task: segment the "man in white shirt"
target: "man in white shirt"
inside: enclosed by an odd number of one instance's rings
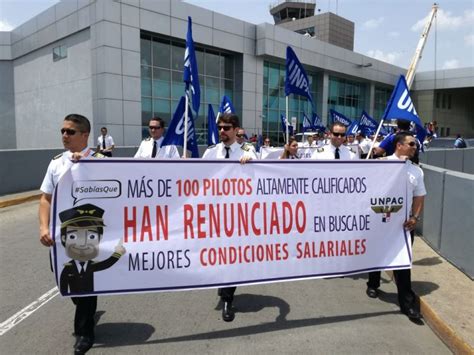
[[[86,117],[76,114],[71,114],[65,117],[61,131],[63,145],[66,151],[53,158],[49,165],[40,189],[42,192],[39,205],[39,221],[40,241],[44,246],[49,247],[53,246],[54,242],[51,237],[49,227],[52,194],[61,176],[72,166],[73,162],[82,159],[87,159],[93,157],[104,157],[101,153],[96,153],[87,147],[90,130],[90,123]],[[74,323],[74,333],[76,337],[75,352],[83,354],[90,349],[94,342],[94,331],[95,323],[94,316],[96,312],[97,304],[97,296],[91,296],[87,297],[72,297],[72,301],[76,307]]]
[[[238,160],[242,163],[252,160],[257,159],[256,155],[254,150],[249,148],[245,145],[240,144],[236,139],[240,125],[238,116],[234,114],[224,114],[219,117],[217,124],[221,142],[216,145],[208,147],[204,153],[202,158],[207,160],[218,159],[227,159]],[[232,307],[233,298],[237,287],[226,287],[218,289],[218,294],[221,298],[223,306],[222,311],[222,317],[224,321],[229,322],[233,321],[235,317],[235,313]]]
[[[175,145],[161,146],[164,138],[164,134],[165,126],[164,120],[158,117],[152,117],[149,122],[149,130],[150,136],[142,141],[134,157],[135,158],[144,158],[167,159],[176,159],[180,158],[178,149]]]
[[[334,159],[347,160],[357,160],[358,158],[357,154],[349,148],[342,144],[345,142],[346,128],[342,123],[336,122],[330,127],[330,139],[329,143],[324,146],[320,148],[316,149],[311,158],[319,160],[330,160]]]
[[[426,191],[423,178],[423,172],[420,167],[408,161],[408,168],[407,177],[408,181],[407,200],[407,210],[410,211],[410,217],[403,223],[406,230],[410,231],[412,242],[414,238],[414,230],[422,212]],[[399,306],[401,310],[409,319],[417,321],[421,318],[419,307],[416,301],[416,296],[411,287],[411,269],[394,270],[398,293]],[[387,157],[386,160],[408,160],[413,158],[417,152],[417,140],[410,132],[400,132],[395,135],[394,140],[395,151],[393,155]],[[377,290],[380,285],[380,272],[370,272],[366,293],[371,298],[375,298],[379,295]]]
[[[102,126],[101,130],[101,134],[98,138],[97,142],[97,151],[104,155],[108,157],[112,157],[112,152],[114,148],[114,142],[112,136],[108,135],[107,132],[107,128]]]

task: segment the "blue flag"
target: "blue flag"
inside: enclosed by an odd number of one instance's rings
[[[304,113],[302,127],[304,132],[308,130],[313,130],[314,128],[314,126],[312,120],[305,114]]]
[[[186,40],[186,45],[184,61],[184,69],[183,80],[186,85],[186,92],[191,94],[192,104],[193,109],[197,113],[199,112],[200,102],[200,89],[198,73],[196,57],[194,48],[194,44],[192,36],[192,19],[188,15],[188,28]]]
[[[334,110],[330,109],[330,113],[332,121],[332,123],[339,122],[343,124],[344,126],[348,127],[351,125],[352,121],[342,114],[337,112]]]
[[[172,119],[170,123],[166,134],[162,143],[162,146],[171,145],[184,146],[184,127],[185,105],[185,99],[183,95],[180,100],[177,107]],[[194,126],[194,122],[191,110],[188,110],[188,128],[187,147],[192,153],[192,158],[199,158],[199,154],[196,136],[196,132]]]
[[[391,119],[403,120],[413,122],[418,126],[423,127],[423,125],[416,111],[410,96],[405,77],[401,75],[396,86],[393,91],[384,113],[383,118],[384,120]]]
[[[218,130],[216,122],[216,119],[213,108],[211,104],[209,104],[208,107],[208,135],[207,142],[208,146],[215,145],[219,142],[219,137]]]
[[[311,103],[313,106],[313,100],[310,91],[310,86],[308,78],[306,73],[303,67],[299,61],[295,53],[289,45],[286,52],[286,67],[285,90],[285,95],[287,96],[291,94],[291,93],[303,96],[305,96]]]
[[[293,130],[294,130],[293,126],[289,124],[289,123],[283,114],[281,114],[281,118],[282,130],[285,135],[286,133],[286,127],[288,124],[288,131],[290,136],[294,135],[293,134]]]
[[[404,76],[401,75],[387,105],[386,109],[383,116],[383,120],[390,119],[395,119],[413,122],[416,127],[416,135],[419,141],[423,142],[426,135],[426,131],[417,113],[409,93],[409,90]]]
[[[354,120],[347,128],[346,132],[346,136],[351,135],[352,135],[356,136],[358,131],[359,131],[359,122],[358,120]]]
[[[326,128],[323,123],[321,119],[317,114],[313,112],[312,116],[313,120],[312,118],[313,123],[312,123],[315,130],[322,131],[323,133],[326,129]]]
[[[363,110],[361,117],[359,121],[359,127],[361,131],[364,135],[368,136],[376,132],[376,131],[378,127],[378,123],[364,111]]]
[[[225,94],[222,98],[222,100],[221,104],[219,108],[219,112],[222,114],[226,113],[235,113],[235,111],[231,101]]]

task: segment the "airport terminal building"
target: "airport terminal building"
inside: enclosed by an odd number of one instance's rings
[[[176,0],[69,0],[60,2],[10,32],[0,32],[0,128],[3,133],[0,149],[56,148],[61,146],[58,126],[67,113],[80,113],[90,118],[93,124],[92,147],[102,126],[106,126],[118,146],[136,146],[146,133],[149,118],[156,114],[169,122],[180,97],[184,95],[183,64],[188,15],[193,19],[193,31],[201,89],[201,107],[195,123],[200,143],[206,142],[208,103],[217,111],[222,95],[229,95],[247,133],[270,135],[274,140],[281,136],[280,115],[285,112],[284,82],[286,47],[292,46],[305,68],[311,81],[311,90],[318,114],[326,123],[329,109],[334,109],[351,118],[358,118],[364,109],[375,118],[380,118],[399,75],[407,73],[405,69],[353,52],[349,44],[341,40],[345,31],[353,36],[354,26],[334,14],[304,14],[305,34],[291,25],[253,24]],[[425,122],[437,120],[441,135],[461,134],[474,137],[474,67],[417,74],[412,93],[420,118]],[[311,110],[304,98],[290,97],[289,116],[300,119]],[[310,16],[315,18],[316,28],[311,26]],[[330,31],[339,32],[339,38],[330,35]],[[321,26],[328,26],[328,31],[321,31]]]

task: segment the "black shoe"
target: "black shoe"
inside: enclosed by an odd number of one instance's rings
[[[405,314],[410,320],[418,320],[422,318],[421,314],[419,311],[412,307],[410,307],[406,309],[402,309],[401,312]]]
[[[93,337],[83,336],[79,336],[77,339],[74,349],[74,354],[76,355],[80,355],[84,354],[92,347],[94,342],[94,338]]]
[[[235,316],[234,310],[232,308],[232,302],[224,302],[223,304],[222,315],[222,319],[226,322],[231,322],[234,320]]]
[[[366,291],[367,296],[371,298],[377,298],[378,296],[378,290],[376,288],[368,287]]]

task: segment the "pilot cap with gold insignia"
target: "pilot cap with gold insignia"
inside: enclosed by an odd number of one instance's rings
[[[83,227],[94,226],[101,227],[105,226],[103,219],[104,210],[99,207],[92,204],[86,204],[74,207],[70,209],[63,211],[59,213],[59,217],[61,222],[61,229],[69,226],[78,227]]]

